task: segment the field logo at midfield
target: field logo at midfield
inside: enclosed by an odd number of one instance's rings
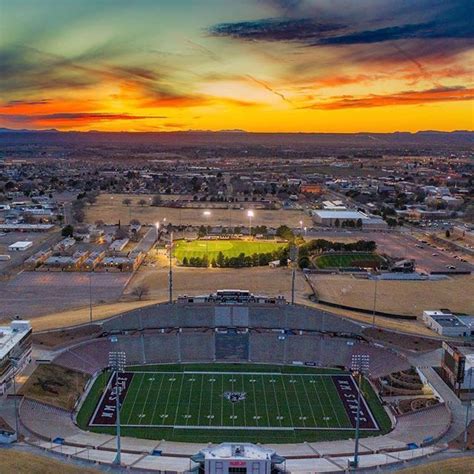
[[[244,392],[224,392],[224,398],[228,400],[232,403],[236,403],[242,401],[246,399],[246,393]]]

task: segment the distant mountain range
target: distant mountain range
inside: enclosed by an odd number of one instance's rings
[[[474,143],[474,131],[463,130],[448,132],[432,130],[415,132],[373,133],[369,132],[349,133],[255,133],[242,130],[233,130],[211,131],[193,130],[177,132],[102,132],[98,131],[82,132],[63,132],[55,129],[41,130],[16,129],[0,128],[0,145],[30,144],[35,145],[104,145],[132,145],[147,144],[167,147],[203,145],[234,146],[268,146],[308,148],[317,147],[348,147],[387,148],[408,146],[413,147],[433,147],[438,146],[471,147]]]

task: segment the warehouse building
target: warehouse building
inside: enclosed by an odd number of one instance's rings
[[[446,309],[442,309],[440,310],[429,310],[423,311],[423,321],[427,327],[443,336],[450,337],[470,337],[474,336],[474,316],[454,314],[450,311]]]
[[[33,243],[32,241],[18,241],[8,246],[8,250],[11,251],[24,251],[31,247],[32,247]]]

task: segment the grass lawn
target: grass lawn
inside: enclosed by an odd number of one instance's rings
[[[227,257],[236,257],[243,253],[248,256],[261,253],[271,253],[287,245],[286,243],[274,241],[265,241],[255,240],[251,241],[241,240],[196,240],[192,241],[180,240],[175,242],[173,253],[177,260],[181,263],[184,257],[190,258],[197,257],[202,258],[207,255],[210,262],[218,256],[220,251]]]
[[[368,252],[366,253],[358,253],[336,254],[338,253],[331,254],[327,254],[317,257],[315,260],[317,267],[322,269],[329,268],[339,268],[371,266],[375,263],[378,267],[384,262],[383,258],[377,254]]]
[[[347,438],[353,436],[354,421],[340,397],[335,378],[340,377],[350,381],[350,374],[334,369],[314,369],[306,367],[291,367],[239,364],[187,364],[181,365],[130,367],[127,371],[129,379],[121,411],[122,434],[144,438],[194,442],[246,441],[251,442],[296,442]],[[110,393],[110,373],[103,373],[95,382],[78,415],[77,421],[82,428],[99,432],[114,433],[113,420],[102,417],[104,402]],[[364,436],[376,435],[388,431],[391,423],[370,387],[367,383],[362,389],[370,411],[379,426],[366,427],[362,432]]]

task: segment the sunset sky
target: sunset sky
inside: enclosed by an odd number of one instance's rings
[[[0,0],[0,127],[72,130],[151,131],[244,129],[248,131],[289,132],[327,132],[447,130],[473,129],[474,2],[465,0],[115,0]]]

